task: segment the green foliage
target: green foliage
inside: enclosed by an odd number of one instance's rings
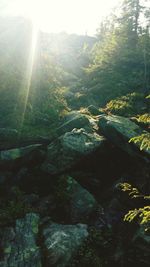
[[[64,97],[64,93],[65,93],[67,89],[63,87],[64,88],[58,88],[54,91],[56,92],[51,93],[47,104],[47,107],[45,106],[46,111],[49,116],[51,116],[51,120],[54,120],[60,116],[66,111],[68,110],[67,103]]]
[[[111,100],[106,106],[106,111],[119,115],[122,115],[127,113],[125,112],[131,110],[132,106],[122,97],[120,98],[119,98],[115,100]]]
[[[140,150],[150,150],[150,133],[145,133],[143,134],[142,134],[138,136],[134,137],[129,140],[129,142],[133,142],[134,144],[138,144],[140,146]]]
[[[132,185],[128,183],[120,183],[119,185],[121,190],[124,192],[127,192],[130,197],[133,198],[140,197],[141,195],[137,188],[132,187]]]
[[[136,188],[131,185],[132,184],[126,183],[120,183],[119,185],[119,189],[120,188],[122,192],[127,192],[130,198],[136,198],[140,197],[140,198],[142,197],[144,199],[149,199],[150,197],[150,196],[146,196],[140,193],[140,191]]]
[[[137,121],[141,123],[148,124],[150,124],[150,114],[146,113],[142,115],[137,115],[136,118]]]
[[[134,92],[129,94],[128,94],[124,96],[119,97],[107,103],[105,110],[108,112],[118,115],[130,116],[136,114],[138,114],[137,113],[139,109],[139,105],[143,106],[142,105],[144,102],[144,95],[139,93]]]
[[[53,138],[55,134],[55,130],[58,124],[57,120],[56,123],[52,123],[47,125],[42,125],[44,124],[39,122],[35,124],[25,121],[21,128],[19,128],[19,139],[22,140],[30,140],[39,139],[40,135],[41,136],[44,138],[49,138],[49,139]]]
[[[10,20],[6,18],[0,20],[0,31],[3,32],[3,39],[0,45],[0,54],[1,58],[0,67],[0,78],[1,82],[0,87],[0,118],[2,127],[9,127],[21,129],[22,133],[28,126],[34,133],[35,124],[43,126],[43,124],[38,123],[37,117],[42,115],[44,117],[49,121],[50,126],[55,123],[57,124],[61,115],[68,110],[67,103],[64,96],[68,90],[68,86],[74,89],[80,83],[79,79],[83,72],[82,68],[88,65],[89,61],[89,52],[95,42],[96,38],[87,36],[69,35],[64,33],[58,34],[39,33],[38,39],[33,61],[31,59],[32,55],[31,46],[32,25],[25,19],[23,24],[21,18],[15,18]],[[8,31],[5,30],[8,26]]]
[[[31,85],[29,93],[28,104],[32,107],[28,113],[26,109],[25,118],[29,121],[31,118],[31,124],[38,115],[42,114],[42,116],[46,118],[51,123],[58,121],[61,114],[64,110],[67,110],[67,104],[65,100],[64,95],[68,89],[66,87],[62,86],[64,77],[64,72],[62,68],[59,64],[55,64],[54,55],[49,55],[46,51],[42,51],[40,57],[38,56],[35,62],[34,71],[32,76]]]
[[[131,210],[125,215],[124,220],[125,221],[131,222],[135,219],[139,221],[141,225],[142,224],[146,224],[150,223],[150,206],[145,206],[145,207],[137,209]]]
[[[150,206],[145,206],[141,208],[136,208],[128,211],[128,212],[124,217],[124,221],[130,222],[134,221],[134,220],[139,222],[139,223],[144,225],[146,229],[150,222]],[[137,188],[134,188],[131,184],[127,183],[120,183],[120,188],[123,192],[127,192],[129,196],[131,199],[136,198],[138,198],[148,200],[150,199],[150,196],[148,196],[141,194]]]
[[[119,11],[105,19],[98,30],[98,40],[92,51],[92,62],[86,70],[85,85],[93,95],[100,105],[104,105],[112,99],[131,92],[136,89],[136,91],[146,94],[149,92],[150,82],[149,76],[150,62],[150,46],[149,23],[141,6],[139,0],[123,0]],[[124,108],[130,108],[121,100],[116,103],[116,109]],[[145,21],[145,24],[141,24],[141,15]]]

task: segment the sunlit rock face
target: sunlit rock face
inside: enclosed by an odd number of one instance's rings
[[[129,140],[134,137],[140,135],[144,133],[146,133],[146,131],[144,131],[136,124],[129,119],[124,117],[112,115],[110,116],[101,115],[103,116],[100,116],[99,123],[98,123],[100,131],[104,134],[104,136],[114,144],[131,155],[134,156],[139,156],[141,157],[140,145],[138,144],[134,145],[131,143],[129,143]],[[144,152],[148,155],[146,156],[150,156],[150,151],[145,149],[144,148]]]
[[[67,265],[75,253],[76,253],[83,242],[88,236],[87,226],[83,224],[71,225],[51,224],[51,225],[44,229],[43,234],[45,241],[45,246],[47,257],[47,265],[45,266],[52,266],[63,267],[67,266]]]
[[[3,230],[5,231],[0,230],[1,241],[1,245],[3,253],[2,252],[2,257],[0,261],[0,266],[3,267],[12,267],[16,266],[25,267],[42,267],[40,250],[36,243],[37,235],[38,237],[39,216],[33,213],[29,213],[31,214],[27,214],[25,218],[17,220],[15,228],[7,228]]]
[[[97,133],[88,133],[83,129],[75,129],[70,132],[66,133],[60,137],[54,142],[48,146],[48,148],[47,157],[45,161],[42,165],[42,170],[43,170],[51,174],[58,174],[69,169],[79,162],[83,157],[92,153],[98,149],[100,149],[104,150],[105,144],[105,138],[96,134]]]
[[[92,125],[91,127],[90,122],[87,117],[88,116],[83,115],[79,113],[75,113],[77,114],[72,115],[72,118],[68,120],[67,119],[66,117],[66,122],[57,129],[57,133],[59,136],[67,132],[69,132],[73,130],[74,128],[78,129],[83,128],[85,129],[86,127],[88,130],[92,130]]]
[[[94,105],[90,105],[89,107],[88,105],[88,111],[89,111],[91,115],[96,116],[100,115],[101,113],[101,111],[96,107]]]

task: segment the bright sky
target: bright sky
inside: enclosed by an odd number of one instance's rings
[[[23,16],[31,18],[37,26],[44,31],[51,32],[60,32],[64,31],[68,33],[72,33],[93,35],[96,31],[96,29],[99,25],[102,18],[109,14],[114,7],[119,4],[120,0],[0,0],[0,11],[2,15],[8,15]]]

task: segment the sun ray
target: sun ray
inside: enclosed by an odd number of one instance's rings
[[[21,132],[24,122],[26,112],[28,101],[31,85],[33,70],[35,55],[36,48],[38,35],[39,30],[36,24],[32,23],[32,33],[31,38],[30,49],[28,58],[26,71],[25,78],[25,82],[23,88],[24,86],[25,94],[24,99],[23,110],[21,118],[20,131]]]

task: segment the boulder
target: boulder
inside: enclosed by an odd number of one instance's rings
[[[29,146],[17,148],[1,151],[0,152],[0,166],[5,166],[6,164],[7,168],[9,163],[11,163],[12,164],[21,160],[28,162],[32,161],[34,158],[39,159],[37,158],[42,158],[44,154],[45,153],[41,144],[34,144]]]
[[[98,108],[93,105],[91,105],[87,108],[88,110],[91,114],[91,115],[96,116],[101,114],[101,112]]]
[[[17,219],[15,228],[10,227],[0,231],[0,243],[2,249],[2,253],[0,261],[0,267],[13,267],[17,266],[22,267],[42,267],[41,258],[41,254],[39,248],[36,243],[36,241],[38,233],[39,217],[38,215],[33,213],[28,213],[24,219]]]
[[[74,119],[76,117],[80,116],[81,114],[79,110],[75,110],[71,111],[67,113],[64,115],[63,116],[63,123],[67,122]]]
[[[65,171],[70,169],[74,166],[83,158],[88,155],[93,153],[94,152],[98,149],[105,150],[105,138],[95,133],[88,133],[83,129],[75,129],[70,132],[66,133],[60,137],[54,142],[49,145],[48,148],[47,155],[46,159],[41,166],[42,170],[50,174],[59,174],[65,172]]]
[[[68,180],[68,185],[67,190],[69,194],[71,197],[70,210],[71,216],[71,220],[73,223],[82,222],[87,222],[89,218],[90,215],[95,211],[98,204],[93,195],[91,194],[76,181],[73,178],[69,177],[68,176],[67,182]]]
[[[78,112],[76,112],[72,114],[69,117],[69,114],[67,119],[66,117],[66,120],[59,128],[58,127],[56,132],[59,136],[67,132],[69,132],[73,130],[75,128],[79,129],[82,128],[86,128],[90,129],[91,128],[90,123],[87,116],[82,114]]]
[[[43,231],[43,235],[45,242],[45,247],[47,258],[46,266],[52,266],[63,267],[67,266],[69,262],[76,253],[82,244],[84,240],[88,237],[87,225],[82,224],[72,225],[66,225],[56,224],[54,223],[49,226],[46,227]]]
[[[111,142],[125,151],[132,156],[138,156],[142,153],[138,153],[140,152],[140,145],[138,144],[129,143],[129,140],[134,137],[138,136],[146,132],[147,131],[143,131],[138,125],[133,122],[128,118],[123,117],[119,116],[111,115],[105,116],[107,115],[101,115],[98,123],[100,132],[106,136]],[[145,155],[146,153],[149,158],[150,154],[150,150],[148,150],[144,149]]]

